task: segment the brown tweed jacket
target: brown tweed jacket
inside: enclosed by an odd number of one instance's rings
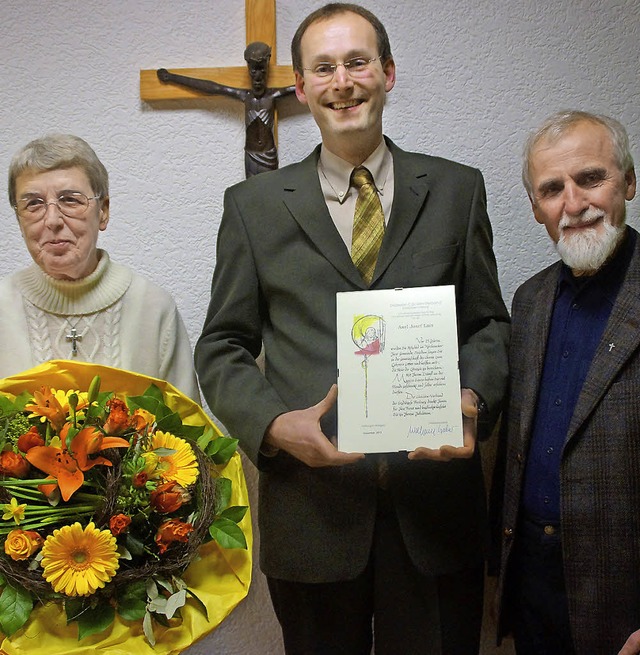
[[[615,655],[632,632],[640,627],[640,244],[639,238],[630,265],[577,403],[563,450],[561,466],[561,533],[566,583],[573,638],[579,655]],[[498,596],[502,637],[509,629],[509,586],[506,571],[516,530],[521,491],[560,264],[556,263],[524,283],[516,292],[512,310],[512,336],[510,350],[510,394],[507,414],[503,422],[504,447],[506,452],[501,536],[502,542]]]

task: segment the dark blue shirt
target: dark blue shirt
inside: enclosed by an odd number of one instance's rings
[[[628,230],[623,242],[611,261],[593,276],[574,277],[569,268],[563,265],[559,277],[550,327],[529,452],[527,460],[522,503],[526,516],[545,522],[555,523],[560,521],[560,464],[562,451],[576,403],[607,322],[633,253],[636,239],[636,232]]]

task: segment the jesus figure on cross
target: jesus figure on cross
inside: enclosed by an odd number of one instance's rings
[[[266,171],[278,169],[278,156],[274,133],[275,100],[295,91],[295,85],[278,88],[267,88],[268,67],[271,55],[271,47],[261,42],[252,42],[245,49],[244,56],[251,79],[251,89],[240,88],[223,85],[213,81],[185,76],[171,73],[165,69],[159,69],[157,73],[158,79],[163,82],[183,85],[213,95],[227,95],[243,101],[245,106],[245,125],[246,129],[245,150],[245,173],[247,177]]]

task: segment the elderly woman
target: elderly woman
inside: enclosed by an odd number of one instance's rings
[[[167,380],[194,399],[199,399],[188,336],[174,301],[168,293],[122,265],[112,262],[107,252],[96,247],[99,233],[107,228],[109,217],[108,173],[90,146],[80,138],[70,135],[51,135],[33,141],[16,153],[10,165],[8,180],[9,201],[15,211],[26,246],[35,263],[28,268],[0,280],[0,377],[11,375],[51,359],[81,360],[118,367]]]

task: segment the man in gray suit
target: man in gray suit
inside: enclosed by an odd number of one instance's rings
[[[640,652],[640,244],[636,231],[625,225],[626,202],[635,196],[636,179],[625,128],[613,119],[569,110],[552,116],[530,138],[525,149],[523,179],[537,221],[545,226],[562,259],[520,286],[513,300],[510,358],[510,397],[503,425],[506,448],[506,473],[497,473],[504,482],[499,590],[501,634],[513,631],[517,654],[631,655]]]
[[[329,4],[310,15],[300,26],[291,45],[297,96],[310,110],[322,134],[322,144],[303,162],[260,175],[227,190],[219,235],[210,306],[196,352],[196,365],[206,400],[260,471],[259,508],[261,559],[288,653],[370,653],[373,623],[377,653],[477,654],[481,614],[485,505],[480,458],[475,446],[479,408],[489,426],[499,409],[505,385],[508,317],[499,289],[482,176],[478,171],[447,160],[405,152],[382,136],[384,98],[395,84],[395,66],[385,29],[374,15],[357,5]],[[341,452],[336,447],[336,292],[447,284],[456,286],[465,446],[375,456]],[[352,185],[352,170],[363,165],[371,173],[384,218],[384,237],[370,279],[366,282],[350,255],[357,192]],[[264,344],[265,372],[262,376],[254,361]]]

